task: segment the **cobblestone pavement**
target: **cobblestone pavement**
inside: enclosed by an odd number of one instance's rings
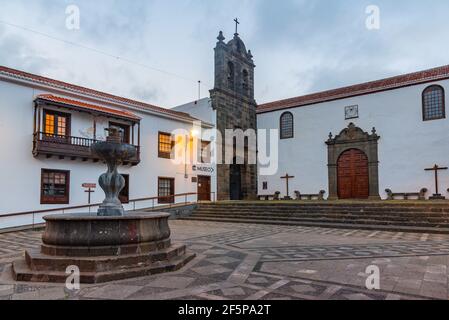
[[[295,299],[370,300],[448,299],[449,259],[449,235],[438,235],[313,228],[293,226],[278,226],[185,221],[172,221],[173,240],[186,243],[190,250],[197,253],[197,258],[180,271],[174,273],[127,280],[98,285],[82,285],[81,290],[74,292],[68,291],[63,285],[15,283],[11,277],[11,262],[22,257],[25,249],[39,247],[41,232],[20,232],[0,235],[0,300],[13,299],[179,299],[191,300],[216,299],[282,300]],[[381,290],[369,291],[364,287],[367,277],[366,268],[372,265],[378,266],[381,272]]]

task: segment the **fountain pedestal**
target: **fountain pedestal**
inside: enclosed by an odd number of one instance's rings
[[[100,183],[107,197],[96,214],[82,214],[54,215],[44,217],[46,228],[42,238],[42,244],[40,250],[27,250],[25,256],[25,260],[14,261],[12,269],[14,278],[18,281],[65,283],[69,275],[66,270],[75,267],[80,271],[80,282],[92,284],[175,271],[181,268],[196,256],[192,253],[187,252],[185,244],[172,244],[170,238],[171,234],[168,221],[170,216],[168,213],[155,213],[141,212],[125,213],[123,207],[118,199],[118,195],[124,184],[117,170],[117,165],[123,160],[133,156],[135,150],[131,146],[119,143],[115,132],[106,142],[100,142],[94,145],[93,150],[108,164],[108,171],[100,177]]]

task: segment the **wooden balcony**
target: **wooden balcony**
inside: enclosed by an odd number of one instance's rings
[[[72,160],[81,159],[84,161],[90,161],[98,162],[100,159],[93,155],[90,149],[90,146],[99,140],[90,139],[79,137],[54,135],[41,132],[37,132],[34,134],[33,145],[33,155],[36,157],[42,155],[46,156],[47,158],[56,157],[63,159],[67,158]],[[137,156],[129,161],[122,164],[137,166],[140,162],[140,146],[135,146],[137,150]]]

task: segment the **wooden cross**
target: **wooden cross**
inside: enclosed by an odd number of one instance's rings
[[[425,169],[425,171],[434,171],[435,173],[435,182],[436,196],[440,195],[439,192],[438,172],[444,170],[448,170],[449,168],[447,167],[439,167],[439,166],[435,164],[434,167]]]
[[[93,188],[87,188],[89,189],[84,191],[87,193],[88,193],[88,204],[91,204],[91,194],[96,192],[93,190],[91,189]]]
[[[241,23],[237,20],[239,19],[237,17],[236,19],[234,19],[235,24],[236,22],[236,29],[235,34],[238,34],[238,25]]]
[[[288,173],[284,176],[280,178],[283,179],[287,180],[286,181],[287,199],[288,197],[289,199],[289,180],[295,178],[294,176],[290,176]]]

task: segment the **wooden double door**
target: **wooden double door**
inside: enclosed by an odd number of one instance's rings
[[[359,149],[351,149],[344,152],[340,157],[338,161],[338,193],[339,199],[369,199],[369,163],[367,155]]]

